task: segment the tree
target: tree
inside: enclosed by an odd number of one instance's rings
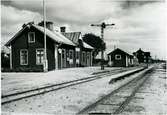
[[[95,35],[91,33],[87,33],[89,34],[85,34],[83,37],[83,41],[85,42],[94,48],[93,55],[93,59],[97,56],[98,52],[102,50],[105,50],[106,46],[105,48],[105,43],[103,41],[100,37]]]

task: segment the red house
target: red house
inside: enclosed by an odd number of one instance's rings
[[[68,37],[64,34],[60,32],[57,32],[53,30],[53,23],[51,22],[46,22],[46,50],[48,65],[48,70],[58,69],[65,68],[81,66],[91,66],[92,64],[92,54],[93,48],[87,44],[83,42],[81,35],[81,32],[79,37],[75,37],[76,40],[72,40],[71,37]],[[43,71],[44,51],[44,22],[40,22],[39,24],[30,23],[26,24],[24,24],[21,30],[15,34],[15,36],[10,39],[5,45],[11,48],[10,63],[10,68],[16,70],[14,69],[22,68],[23,70],[30,69],[36,71]]]
[[[130,54],[118,48],[114,50],[108,54],[109,64],[110,66],[119,67],[126,67],[134,65],[133,64],[133,55]]]

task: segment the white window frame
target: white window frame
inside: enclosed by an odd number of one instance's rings
[[[74,58],[74,54],[73,50],[69,50],[69,59],[73,59]],[[72,52],[72,58],[70,58],[70,52]]]
[[[74,51],[73,50],[69,50],[69,60],[70,68],[73,63],[74,65]],[[72,56],[70,56],[70,52],[72,52]],[[71,57],[72,57],[72,58],[71,59]]]
[[[78,51],[76,51],[76,59],[79,59],[80,57],[80,52]]]
[[[37,63],[38,62],[37,59],[37,51],[39,50],[43,50],[43,54],[44,52],[44,48],[40,48],[36,49],[36,66],[37,65],[43,65],[43,63]],[[43,56],[43,58],[44,58],[44,57]]]
[[[121,60],[122,59],[121,55],[117,54],[115,56],[115,60]],[[119,55],[119,59],[118,57]]]
[[[90,58],[90,52],[87,52],[87,58]]]
[[[28,50],[26,49],[21,49],[20,52],[20,65],[28,65]],[[24,64],[21,57],[22,55],[22,51],[27,51],[27,63]]]
[[[28,43],[35,43],[35,32],[28,32]],[[30,41],[30,34],[33,34],[34,38],[34,40],[32,41]]]

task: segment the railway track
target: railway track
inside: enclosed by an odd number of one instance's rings
[[[51,85],[38,88],[24,91],[10,94],[6,95],[2,95],[1,98],[1,103],[2,105],[5,104],[9,103],[23,99],[39,95],[44,94],[49,92],[58,90],[68,87],[84,83],[95,80],[99,79],[103,77],[105,77],[118,73],[127,71],[127,69],[119,69],[115,70],[112,70],[106,73],[102,73],[98,75],[93,75],[93,76],[80,79],[67,82]]]
[[[123,85],[118,88],[107,95],[106,95],[94,103],[86,107],[79,112],[78,113],[79,115],[82,114],[87,115],[85,114],[94,115],[105,115],[120,114],[124,109],[130,101],[135,95],[135,94],[138,90],[148,78],[149,77],[144,77],[148,74],[151,73],[154,69],[155,68],[150,68],[143,71],[135,78]]]

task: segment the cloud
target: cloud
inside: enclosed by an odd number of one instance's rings
[[[109,17],[112,15],[116,8],[117,11],[120,7],[119,8],[120,3],[118,2],[103,2],[100,0],[82,0],[84,1],[78,0],[70,0],[66,1],[62,0],[47,0],[46,3],[47,15],[48,13],[47,17],[49,20],[53,20],[59,22],[68,22],[82,24],[86,24],[94,22],[98,22],[104,19],[104,17],[108,16]],[[42,16],[43,9],[42,11],[43,6],[42,8],[43,3],[42,0],[31,1],[23,0],[20,1],[16,0],[12,0],[7,4],[13,7],[16,7],[21,10],[26,10],[34,12],[39,12]],[[5,3],[6,2],[2,3],[5,4]]]
[[[1,16],[1,28],[2,42],[3,44],[7,41],[17,32],[21,29],[23,24],[28,22],[33,21],[41,20],[41,15],[39,13],[35,12],[28,11],[24,10],[19,10],[16,8],[9,6],[2,5],[1,8],[2,13]]]
[[[115,45],[127,50],[134,51],[141,47],[145,50],[151,51],[153,55],[160,54],[160,57],[166,57],[164,52],[165,48],[165,16],[162,12],[166,12],[165,7],[163,0],[143,1],[132,1],[122,0],[118,1],[112,0],[68,0],[67,1],[61,0],[46,0],[47,15],[47,19],[53,21],[56,26],[61,26],[65,25],[68,27],[67,30],[72,31],[80,31],[84,33],[94,33],[99,36],[100,34],[100,28],[96,27],[91,27],[90,24],[95,23],[99,23],[103,22],[110,23],[115,23],[115,27],[107,27],[104,34],[105,40],[107,44],[107,51],[112,51]],[[2,32],[4,35],[8,35],[4,33],[7,31],[8,34],[17,32],[18,28],[20,28],[23,23],[34,20],[41,20],[37,17],[42,17],[42,0],[31,1],[25,0],[11,0],[8,2],[2,2],[2,13],[5,13],[1,16],[2,18],[2,22],[4,22],[2,25]],[[10,18],[4,15],[8,13]],[[7,28],[11,28],[8,32]],[[5,31],[4,27],[7,27]]]
[[[123,49],[125,49],[131,52],[133,52],[139,48],[142,48],[147,51],[151,51],[152,56],[158,55],[160,57],[166,57],[166,37],[165,25],[166,20],[165,16],[162,12],[166,12],[165,5],[163,2],[155,2],[150,4],[138,5],[138,7],[135,7],[127,9],[124,13],[124,15],[121,15],[121,18],[117,18],[109,17],[111,18],[104,20],[107,22],[115,22],[116,26],[115,28],[111,29],[106,29],[105,35],[105,39],[107,44],[108,50],[114,49],[114,45]]]

